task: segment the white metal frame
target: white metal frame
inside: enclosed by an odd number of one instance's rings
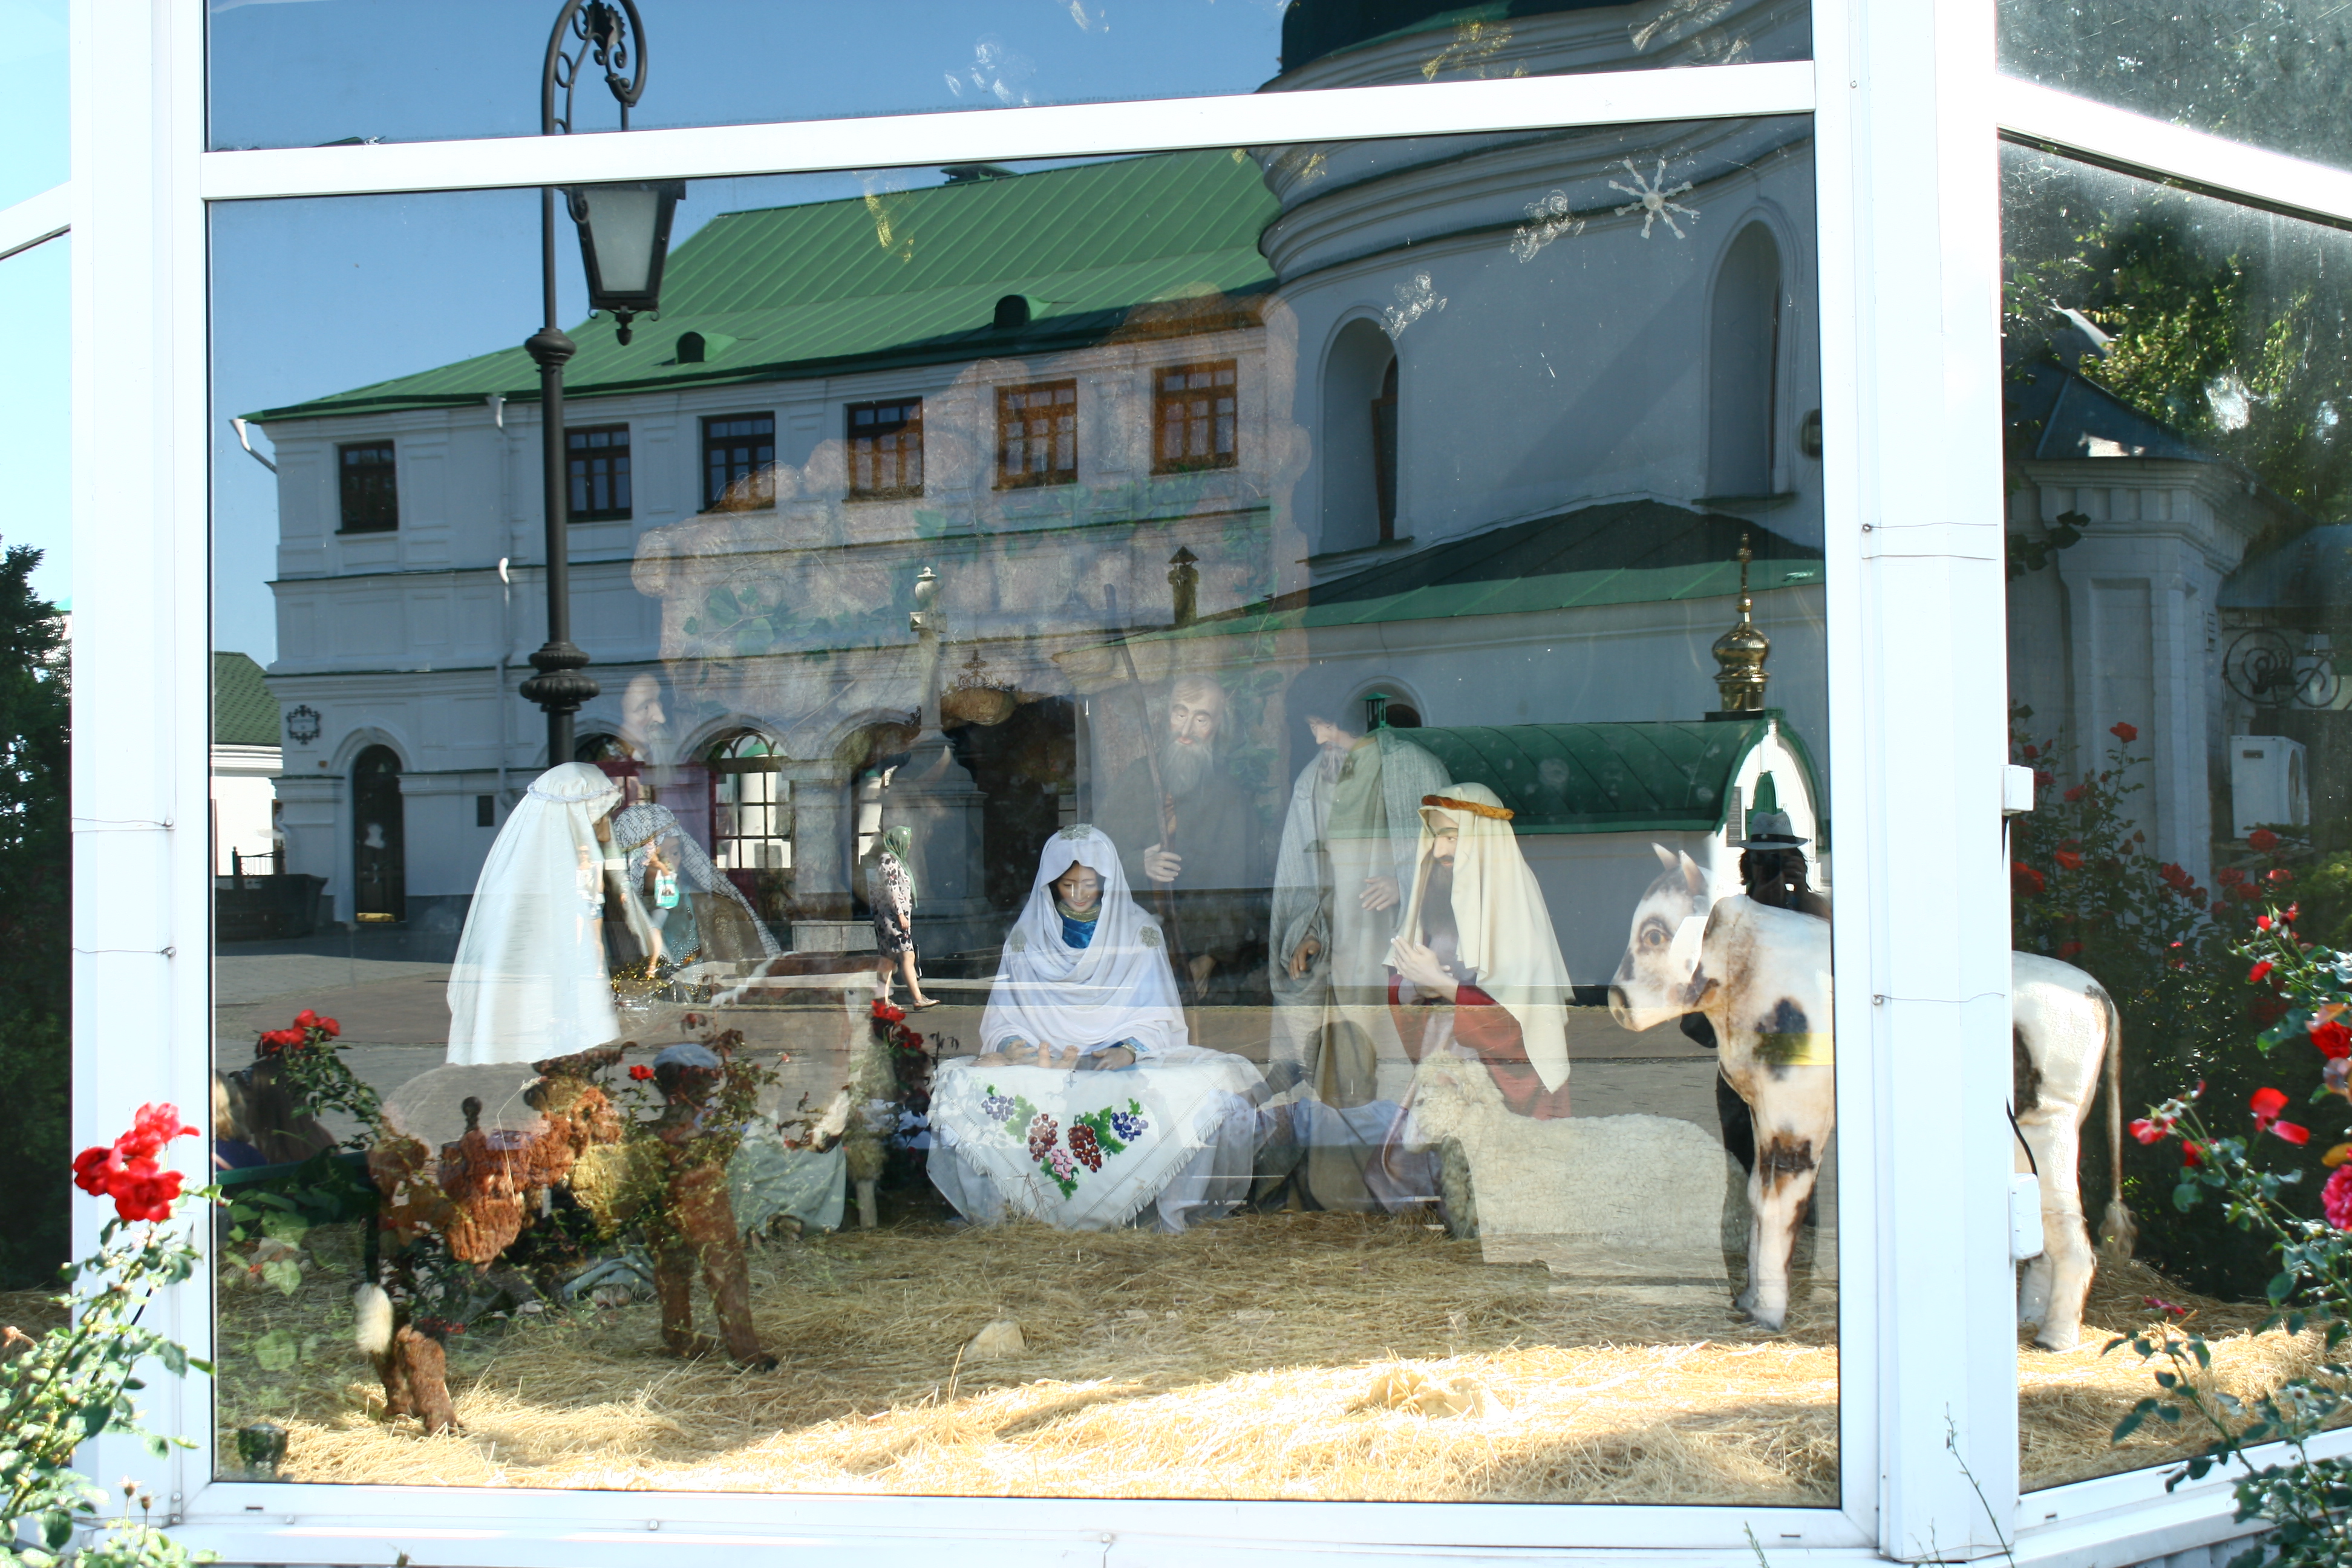
[[[1346,1551],[1401,1559],[1573,1552],[1746,1563],[1750,1527],[1772,1563],[1987,1555],[2015,1532],[2021,1556],[2058,1564],[2129,1562],[2231,1533],[2219,1482],[2168,1494],[2147,1473],[2018,1498],[2011,1283],[2007,1254],[2007,890],[1996,829],[2005,740],[1995,134],[2003,132],[2338,221],[2352,220],[2352,177],[1994,76],[1991,0],[1814,0],[1816,62],[627,133],[242,153],[204,153],[204,8],[199,0],[74,0],[71,184],[0,212],[0,256],[74,229],[75,735],[81,756],[136,759],[75,775],[76,1144],[110,1137],[142,1100],[208,1102],[210,877],[205,835],[209,656],[206,204],[212,201],[814,170],[1809,111],[1816,115],[1832,780],[1837,792],[1842,1278],[1842,1505],[1830,1509],[1087,1501],[430,1489],[211,1482],[210,1391],[200,1378],[151,1380],[148,1415],[197,1447],[160,1465],[129,1444],[98,1443],[93,1474],[146,1476],[185,1536],[236,1563],[620,1563],[658,1548],[711,1552],[842,1547],[884,1562],[953,1550],[963,1563],[1257,1561]],[[205,1276],[159,1305],[160,1326],[205,1354],[211,1308]],[[97,1205],[79,1206],[76,1242],[93,1240]]]

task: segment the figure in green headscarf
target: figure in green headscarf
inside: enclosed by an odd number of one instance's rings
[[[917,891],[910,868],[912,837],[910,827],[903,824],[887,827],[877,837],[865,865],[866,888],[877,941],[877,996],[883,1001],[889,998],[894,969],[904,976],[913,1010],[937,1005],[937,999],[926,997],[920,986],[911,925]]]

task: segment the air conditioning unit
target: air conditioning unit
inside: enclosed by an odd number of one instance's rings
[[[2232,797],[2232,837],[2244,838],[2259,826],[2305,826],[2310,822],[2305,748],[2301,742],[2277,736],[2240,735],[2230,738]]]

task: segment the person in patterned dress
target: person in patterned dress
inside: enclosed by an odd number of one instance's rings
[[[877,942],[877,998],[888,1001],[894,969],[903,975],[910,997],[909,1007],[918,1011],[938,1005],[938,999],[927,997],[921,989],[911,928],[916,891],[907,862],[911,851],[911,829],[904,824],[887,828],[879,837],[866,868],[866,889]]]

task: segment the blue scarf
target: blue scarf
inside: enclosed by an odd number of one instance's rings
[[[1082,950],[1090,946],[1100,911],[1100,905],[1082,917],[1074,915],[1057,896],[1055,900],[1055,907],[1061,919],[1063,941],[1070,947]]]

